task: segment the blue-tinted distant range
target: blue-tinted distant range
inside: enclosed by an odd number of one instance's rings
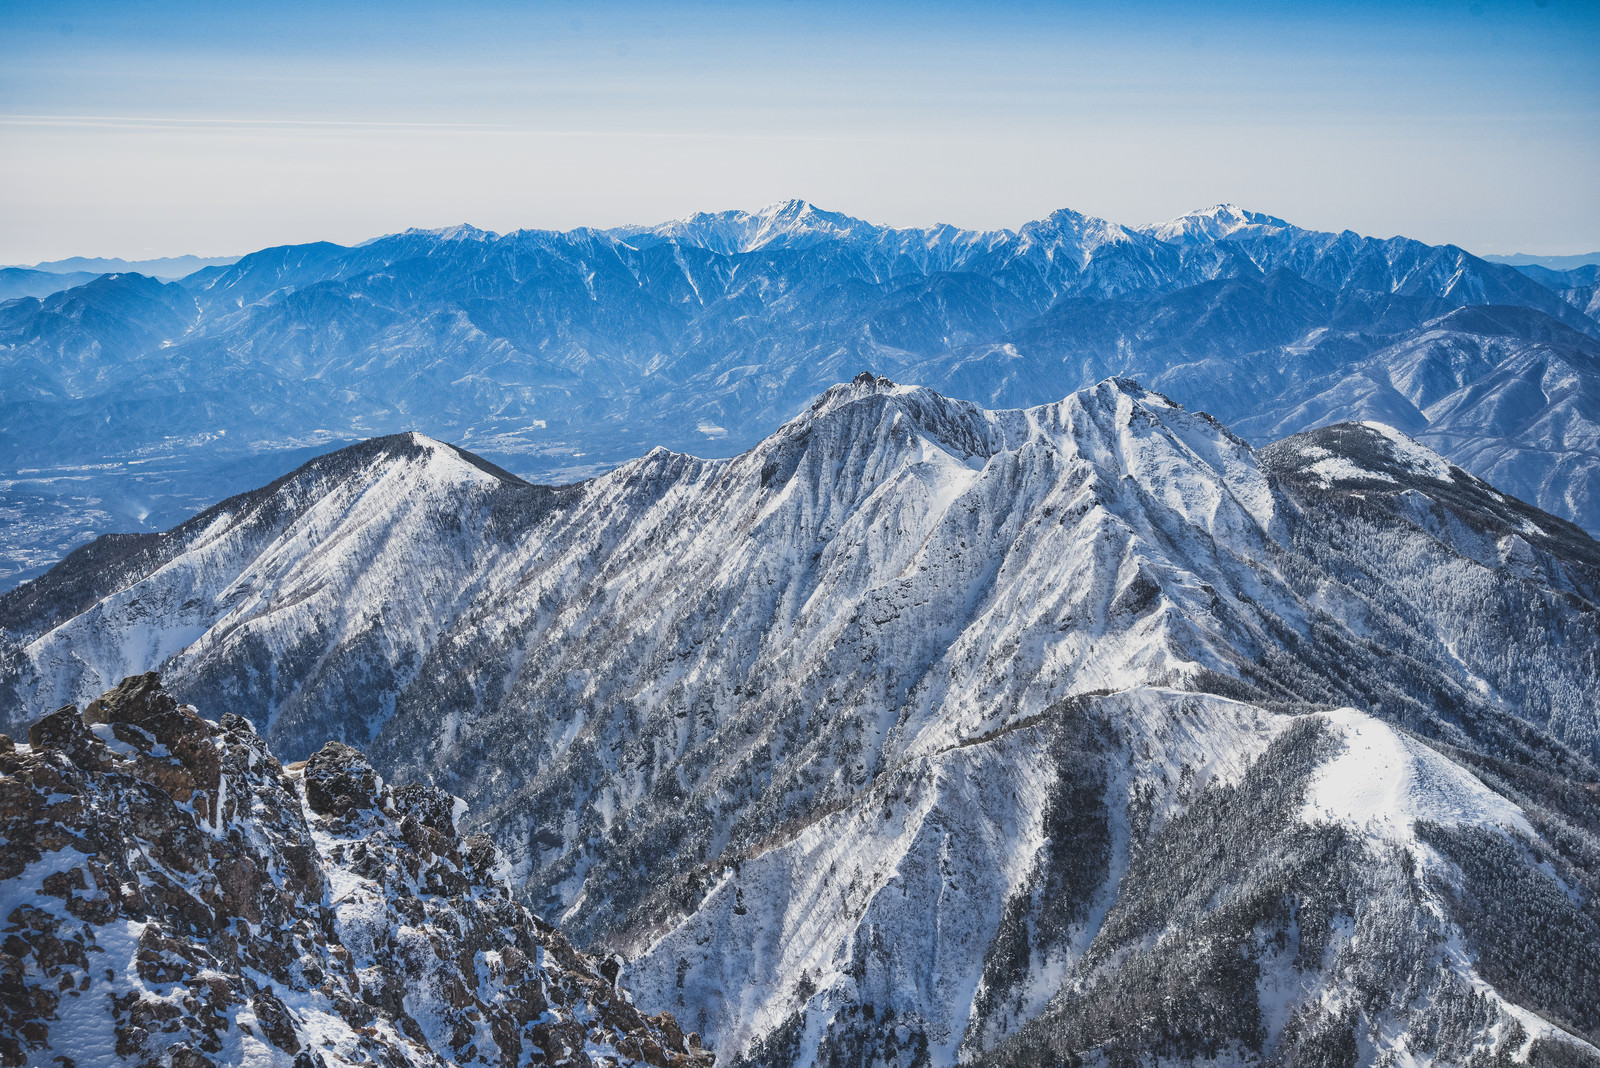
[[[1588,0],[1410,0],[1330,4],[1127,2],[642,3],[384,2],[15,0],[0,7],[0,263],[22,265],[74,256],[234,255],[264,247],[323,239],[348,244],[382,233],[468,222],[491,229],[612,227],[730,206],[749,210],[795,195],[892,226],[1014,227],[1064,206],[1133,224],[1161,220],[1205,204],[1233,201],[1320,229],[1407,236],[1487,254],[1570,255],[1600,249],[1600,7]]]
[[[706,212],[651,226],[496,234],[468,227],[407,231],[349,247],[326,242],[266,249],[169,283],[135,273],[108,274],[50,295],[0,304],[0,446],[10,465],[0,496],[6,582],[37,572],[97,533],[160,530],[229,494],[258,486],[315,454],[364,437],[413,430],[465,446],[529,480],[559,483],[593,475],[656,448],[723,457],[751,447],[831,385],[866,370],[1001,409],[1046,403],[1112,375],[1132,378],[1219,418],[1257,445],[1337,421],[1376,419],[1429,444],[1469,471],[1591,531],[1600,530],[1600,269],[1494,265],[1454,247],[1301,228],[1276,217],[1222,204],[1137,229],[1064,209],[1013,230],[894,229],[791,199],[756,212]]]

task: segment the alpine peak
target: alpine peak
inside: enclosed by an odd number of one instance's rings
[[[496,232],[479,228],[465,223],[435,228],[412,228],[404,231],[404,236],[414,236],[425,235],[448,241],[465,241],[490,242],[498,239],[500,235]]]
[[[1247,228],[1260,226],[1272,230],[1294,229],[1286,221],[1266,214],[1247,210],[1230,201],[1186,213],[1166,222],[1135,228],[1140,232],[1168,243],[1202,243],[1219,241]]]

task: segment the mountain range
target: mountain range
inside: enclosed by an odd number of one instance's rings
[[[183,278],[205,267],[225,265],[234,261],[235,257],[208,258],[187,255],[176,257],[131,261],[119,258],[77,257],[25,266],[0,267],[0,302],[20,297],[43,297],[82,285],[102,275],[116,273],[139,273],[166,280]]]
[[[230,713],[288,761],[314,757],[330,739],[366,750],[378,774],[426,783],[468,802],[467,824],[500,845],[517,895],[587,951],[621,959],[620,980],[643,1005],[669,1010],[730,1065],[1592,1063],[1600,1051],[1600,548],[1581,527],[1500,490],[1391,424],[1342,421],[1256,447],[1215,418],[1120,377],[1032,407],[993,409],[865,372],[800,404],[798,415],[736,457],[710,460],[657,448],[583,483],[536,486],[473,453],[412,432],[332,451],[165,532],[102,537],[0,598],[0,714],[14,733],[58,705],[85,705],[126,676],[157,669],[176,700]],[[1102,309],[1165,248],[1175,269],[1258,248],[1294,247],[1298,274],[1194,284],[1312,294],[1306,276],[1393,272],[1382,306],[1438,309],[1412,343],[1386,342],[1390,386],[1429,382],[1426,333],[1484,339],[1483,362],[1575,367],[1592,344],[1579,311],[1495,271],[1474,277],[1465,254],[1298,236],[1280,247],[1276,221],[1216,212],[1152,236],[1066,217],[1015,235],[863,235],[838,217],[765,228],[750,216],[697,217],[680,224],[721,245],[697,260],[676,230],[588,236],[595,246],[709,285],[722,256],[821,269],[844,230],[866,275],[910,257],[1010,256],[1014,289],[1099,286]],[[235,288],[242,323],[254,319],[250,257],[191,288],[112,278],[181,312]],[[405,283],[364,274],[272,298],[348,307],[353,289]],[[504,239],[461,231],[392,239],[480,256]],[[349,250],[286,252],[270,270],[332,272]],[[773,275],[754,270],[749,308],[784,306]],[[598,272],[579,287],[629,287]],[[1083,256],[1062,263],[1068,230]]]
[[[1484,257],[1487,261],[1521,267],[1540,267],[1558,271],[1563,271],[1600,264],[1600,251],[1590,253],[1563,255],[1536,255],[1523,253],[1510,255],[1489,255]]]
[[[9,459],[0,489],[0,576],[13,585],[100,533],[161,530],[226,496],[262,484],[332,446],[411,429],[464,446],[528,480],[561,481],[598,474],[654,447],[727,456],[751,447],[828,386],[866,368],[996,407],[1033,407],[1115,375],[1129,376],[1228,423],[1257,445],[1331,421],[1373,419],[1397,427],[1498,486],[1592,531],[1600,530],[1596,453],[1597,312],[1594,269],[1496,265],[1453,247],[1306,230],[1274,217],[1225,205],[1137,229],[1063,210],[1014,230],[892,229],[792,200],[760,211],[707,213],[655,226],[496,235],[467,226],[390,235],[352,248],[323,243],[268,249],[165,283],[133,273],[102,275],[72,289],[0,303],[0,448]]]
[[[135,272],[166,280],[181,278],[207,267],[224,265],[234,262],[238,256],[204,257],[187,255],[130,260],[118,257],[92,257],[76,256],[58,260],[37,263],[30,266],[18,265],[10,269],[26,269],[43,273],[70,275],[85,273],[95,276],[110,273]]]

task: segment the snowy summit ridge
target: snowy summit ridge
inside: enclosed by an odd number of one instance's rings
[[[1292,230],[1290,224],[1279,218],[1241,208],[1235,204],[1225,203],[1187,213],[1164,223],[1147,225],[1134,229],[1164,242],[1175,243],[1218,242],[1249,228],[1258,228],[1267,232]]]
[[[689,241],[708,250],[726,254],[746,253],[769,247],[801,247],[828,239],[850,239],[877,234],[881,228],[846,215],[821,209],[803,200],[791,199],[770,205],[755,212],[733,210],[714,213],[701,212],[652,226],[627,226],[608,231],[613,235],[628,240],[640,239]]]

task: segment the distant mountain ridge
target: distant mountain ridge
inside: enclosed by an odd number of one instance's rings
[[[186,277],[203,268],[228,265],[238,258],[185,256],[135,261],[114,258],[78,257],[27,266],[0,267],[0,302],[23,297],[41,298],[82,285],[104,274],[138,273],[169,281]]]
[[[322,243],[263,250],[165,286],[132,274],[105,276],[77,289],[0,305],[0,448],[11,462],[0,497],[5,533],[0,572],[35,574],[95,532],[159,529],[335,445],[411,428],[457,442],[536,482],[588,477],[660,444],[680,452],[731,452],[753,445],[821,390],[865,366],[1000,407],[1037,405],[1110,375],[1129,375],[1254,434],[1276,435],[1312,425],[1284,423],[1282,411],[1389,420],[1529,499],[1597,531],[1595,387],[1588,343],[1600,335],[1593,286],[1574,278],[1539,279],[1448,246],[1311,231],[1227,204],[1136,229],[1064,210],[1013,230],[893,229],[792,200],[757,212],[705,213],[655,226],[494,234],[466,226],[389,235],[352,248]],[[1464,308],[1513,309],[1529,343],[1515,356],[1449,317]],[[1387,362],[1403,351],[1454,376],[1453,398],[1395,385]],[[1331,411],[1332,398],[1370,396],[1380,382],[1381,407]],[[1457,369],[1459,348],[1480,353]]]
[[[1550,256],[1526,254],[1502,255],[1487,255],[1482,258],[1490,262],[1505,264],[1517,267],[1535,266],[1557,271],[1576,269],[1588,265],[1600,264],[1600,251],[1583,254]]]
[[[113,273],[138,273],[167,280],[179,279],[207,267],[228,265],[237,260],[239,256],[206,257],[187,254],[179,256],[134,260],[111,257],[87,257],[79,256],[29,265],[27,269],[46,273],[61,274],[87,273],[93,275]]]
[[[236,709],[285,757],[313,753],[331,734],[364,745],[385,776],[425,780],[461,796],[508,856],[520,894],[587,948],[624,956],[623,979],[643,1003],[670,1009],[732,1064],[1039,1064],[1099,1055],[1171,1062],[1377,1063],[1383,1054],[1441,1066],[1491,1059],[1552,1066],[1599,1055],[1600,727],[1600,547],[1580,529],[1497,490],[1400,432],[1377,422],[1323,427],[1256,450],[1214,419],[1118,378],[1033,409],[993,410],[865,373],[820,393],[778,431],[736,458],[706,461],[659,448],[585,484],[534,487],[455,447],[407,433],[333,452],[164,534],[101,541],[0,600],[0,688],[8,718],[96,693],[133,664],[159,668],[177,699]]]
[[[21,297],[41,297],[86,283],[97,276],[93,273],[85,272],[56,273],[30,269],[14,268],[0,268],[0,302]]]

